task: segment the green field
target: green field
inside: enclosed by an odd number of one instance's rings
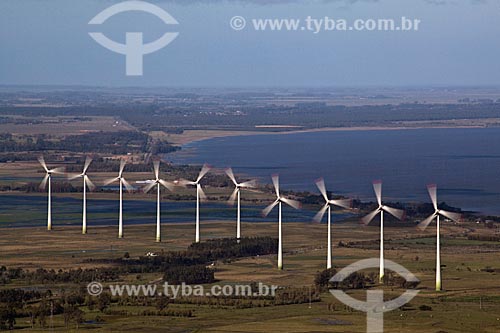
[[[386,258],[405,266],[421,280],[419,295],[406,306],[385,315],[385,332],[498,332],[500,328],[500,243],[469,241],[464,235],[474,227],[474,233],[488,233],[486,229],[469,223],[443,227],[442,263],[444,292],[434,292],[434,228],[423,233],[407,228],[387,228]],[[78,331],[111,332],[362,332],[366,330],[365,314],[345,307],[326,291],[319,302],[246,308],[220,305],[168,304],[168,310],[190,309],[194,317],[160,316],[143,316],[145,310],[155,311],[154,305],[130,306],[114,303],[103,313],[96,309],[81,308],[85,313],[85,323],[79,325]],[[2,229],[0,240],[0,263],[8,267],[69,269],[96,267],[88,259],[120,258],[127,251],[132,258],[152,252],[184,249],[191,243],[194,232],[194,224],[167,224],[163,226],[164,243],[154,243],[154,225],[127,226],[125,239],[115,239],[116,229],[111,227],[90,228],[88,235],[80,235],[78,227],[59,227],[49,233],[41,228],[20,228]],[[311,286],[317,272],[325,268],[326,226],[316,224],[290,223],[284,225],[284,271],[276,270],[276,256],[269,255],[215,263],[217,284],[249,283],[253,281],[283,287]],[[334,226],[334,244],[356,242],[354,247],[335,247],[333,256],[334,266],[341,268],[361,259],[378,257],[378,251],[370,245],[365,247],[363,242],[377,241],[378,227],[362,227],[356,223],[347,223]],[[202,239],[233,237],[234,223],[219,222],[201,224]],[[244,224],[242,233],[246,236],[276,236],[277,225],[273,223]],[[160,279],[162,274],[144,274],[121,276],[122,280],[138,284]],[[52,320],[53,331],[63,332],[77,329],[73,323],[66,329],[62,315],[56,315]],[[18,318],[16,328],[25,331],[42,332],[50,329],[30,328],[28,318]],[[77,289],[86,285],[46,285],[40,286],[54,291]],[[378,287],[384,289],[388,298],[398,297],[404,290],[394,286]],[[356,290],[351,293],[360,300],[367,296],[365,290]],[[1,288],[34,287],[15,283]],[[431,307],[423,311],[421,305]]]

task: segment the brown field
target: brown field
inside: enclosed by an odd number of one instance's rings
[[[422,332],[426,333],[483,332],[500,332],[500,243],[491,241],[472,241],[467,239],[468,234],[488,235],[495,232],[481,224],[469,223],[444,224],[442,235],[443,292],[434,292],[435,229],[432,225],[426,232],[420,232],[411,227],[386,228],[386,259],[394,261],[406,267],[420,279],[419,294],[404,310],[398,309],[385,315],[385,332]],[[191,318],[140,315],[144,309],[154,310],[154,307],[139,307],[112,305],[111,310],[126,310],[130,315],[124,316],[103,313],[84,308],[86,320],[92,321],[97,315],[105,320],[103,324],[84,324],[69,331],[116,332],[297,332],[366,332],[366,317],[364,313],[349,310],[328,293],[321,294],[321,301],[312,303],[242,309],[231,307],[213,307],[191,304],[175,304],[170,307],[194,309],[195,316]],[[162,243],[154,243],[155,225],[125,225],[125,239],[116,239],[117,227],[94,227],[89,223],[88,235],[81,235],[79,227],[63,227],[55,225],[53,231],[48,232],[43,228],[0,228],[0,266],[17,267],[33,270],[39,268],[56,269],[95,268],[104,264],[89,263],[88,259],[122,258],[126,251],[134,258],[152,252],[186,249],[194,239],[194,223],[162,225]],[[276,270],[276,255],[245,258],[228,262],[215,262],[215,276],[219,284],[248,283],[254,281],[286,287],[300,287],[312,285],[317,272],[325,269],[326,245],[326,226],[312,223],[285,223],[284,228],[284,271]],[[362,259],[378,257],[378,226],[363,227],[354,222],[335,224],[333,231],[334,248],[333,263],[339,269]],[[0,164],[0,177],[5,178],[0,184],[42,180],[43,174],[38,162]],[[201,229],[202,239],[234,237],[235,222],[202,222]],[[243,236],[277,236],[277,222],[243,223]],[[122,276],[123,281],[138,283],[160,280],[162,273]],[[392,299],[405,291],[398,287],[378,286]],[[91,179],[98,185],[115,174],[103,173],[91,173]],[[210,196],[225,198],[230,194],[228,189],[206,189]],[[126,176],[130,182],[151,178],[151,173],[134,173]],[[61,315],[54,317],[54,331],[67,332]],[[17,322],[23,332],[43,332],[49,329],[30,329],[24,318]],[[89,193],[89,198],[116,199],[116,193]],[[53,285],[35,286],[13,284],[0,288],[24,287],[60,288]],[[366,297],[366,290],[351,291],[353,296],[361,300]],[[137,199],[154,200],[154,195],[127,194]],[[339,242],[365,242],[351,247],[339,247]],[[267,194],[252,194],[252,198],[269,199]],[[82,193],[54,195],[80,198]],[[421,305],[432,307],[430,311],[420,310]],[[21,175],[22,179],[8,179],[12,175]],[[178,193],[185,194],[193,189],[185,189]],[[74,290],[74,285],[63,286]]]
[[[56,136],[74,135],[100,131],[113,132],[134,130],[134,128],[122,120],[111,117],[104,116],[96,117],[84,117],[92,119],[88,120],[78,120],[73,117],[58,116],[56,117],[37,117],[36,121],[42,121],[42,123],[30,124],[0,124],[0,133],[9,133],[15,135],[31,135],[44,134]]]
[[[486,267],[500,268],[500,244],[493,242],[474,242],[462,237],[465,232],[487,233],[486,228],[470,223],[444,226],[442,256],[444,292],[434,292],[434,227],[423,233],[417,232],[412,228],[386,228],[386,258],[402,264],[421,280],[420,292],[405,311],[396,310],[385,315],[385,332],[498,332],[500,328],[500,284],[497,273],[482,271]],[[83,261],[90,258],[116,258],[128,251],[133,258],[152,251],[185,249],[194,237],[194,224],[164,224],[162,231],[164,242],[154,243],[154,225],[125,226],[125,239],[115,239],[116,227],[90,227],[88,235],[81,235],[78,227],[57,227],[51,232],[38,228],[0,229],[0,263],[12,267],[18,266],[30,269],[41,267],[57,269],[61,268],[94,267]],[[138,331],[161,332],[365,332],[365,314],[345,308],[328,293],[323,293],[320,302],[263,308],[242,309],[195,306],[195,318],[144,317],[139,315],[125,317],[101,315],[106,321],[100,328],[85,324],[80,330],[90,329],[95,332],[133,332]],[[315,274],[325,267],[326,225],[287,222],[284,226],[284,271],[276,270],[276,259],[274,255],[241,259],[228,263],[216,262],[216,274],[219,284],[256,281],[281,286],[307,286],[312,284]],[[378,227],[362,227],[355,223],[337,224],[333,229],[334,245],[340,242],[378,240]],[[361,259],[378,257],[378,249],[370,245],[350,248],[334,246],[334,266],[341,268]],[[234,222],[202,223],[201,232],[204,239],[234,236]],[[277,223],[244,223],[242,229],[245,236],[269,235],[276,236]],[[388,296],[397,297],[404,291],[394,287],[383,287]],[[159,274],[146,274],[136,283],[144,283],[160,278]],[[352,293],[355,298],[363,299],[366,292],[359,290]],[[56,317],[56,331],[63,331],[61,319]],[[418,310],[421,305],[431,306],[431,311]],[[329,309],[328,304],[335,304],[335,310]],[[87,314],[91,319],[96,311]]]

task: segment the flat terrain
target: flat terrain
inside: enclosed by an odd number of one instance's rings
[[[360,131],[391,130],[418,129],[427,128],[472,128],[495,127],[500,126],[500,118],[488,118],[484,119],[468,119],[446,120],[422,121],[404,121],[398,122],[390,126],[357,126],[335,127],[327,127],[314,129],[298,130],[291,129],[287,131],[283,131],[284,127],[280,128],[276,126],[275,130],[279,129],[282,131],[269,131],[274,128],[263,126],[256,126],[254,131],[222,130],[212,130],[208,129],[192,130],[184,130],[182,134],[172,134],[159,131],[153,132],[151,136],[162,138],[175,145],[181,146],[193,142],[205,140],[213,138],[238,136],[253,135],[267,135],[271,134],[278,135],[282,135],[298,133],[329,131]]]
[[[444,225],[442,255],[444,292],[437,293],[433,290],[434,278],[434,226],[422,233],[412,228],[386,228],[386,258],[401,264],[414,273],[421,281],[419,295],[404,309],[385,314],[385,332],[498,332],[500,328],[500,284],[499,280],[500,256],[500,244],[496,242],[473,241],[466,239],[465,234],[489,234],[489,230],[480,225],[467,223],[458,225]],[[83,324],[78,331],[91,330],[95,332],[167,332],[365,332],[365,317],[363,313],[346,309],[327,292],[321,295],[321,302],[243,309],[197,305],[172,304],[170,308],[186,307],[194,310],[194,318],[130,315],[126,317],[100,314],[97,310],[86,310],[87,321],[98,315],[105,321],[101,324]],[[116,239],[116,227],[90,227],[88,235],[81,235],[79,227],[57,227],[51,233],[41,228],[13,228],[0,230],[0,263],[9,267],[66,269],[91,266],[86,259],[119,258],[127,251],[133,258],[152,251],[185,249],[192,241],[194,236],[194,224],[164,224],[162,230],[164,242],[154,243],[154,225],[125,227],[125,239]],[[276,270],[275,255],[247,258],[227,263],[217,262],[215,275],[220,284],[259,282],[283,286],[308,286],[312,284],[316,273],[325,267],[326,225],[299,223],[286,223],[284,227],[284,271]],[[356,223],[342,223],[334,226],[334,265],[340,268],[362,259],[377,257],[378,227],[362,227]],[[221,223],[202,223],[201,232],[203,239],[232,237],[235,229],[234,223]],[[277,236],[277,223],[243,223],[243,236]],[[154,274],[144,274],[134,279],[135,283],[147,283],[162,277]],[[397,297],[404,291],[398,287],[383,287],[389,298]],[[61,318],[57,315],[54,320],[55,331],[65,331]],[[359,242],[350,247],[337,247],[338,242]],[[352,293],[356,298],[363,299],[366,291],[359,290]],[[130,314],[144,309],[125,307]],[[431,311],[420,310],[421,305],[431,306]],[[113,305],[114,310],[121,308]],[[484,271],[489,266],[490,272]]]
[[[46,134],[56,136],[74,135],[100,131],[113,132],[135,130],[125,122],[114,117],[104,116],[82,117],[67,117],[63,116],[47,117],[42,116],[33,118],[17,116],[12,119],[27,121],[24,123],[8,123],[4,124],[0,123],[0,133],[9,133],[15,135],[31,135]],[[29,123],[30,119],[37,121]]]

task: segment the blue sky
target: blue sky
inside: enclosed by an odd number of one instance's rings
[[[144,57],[144,76],[128,78],[125,74],[125,56],[114,53],[97,44],[87,33],[97,30],[87,24],[98,12],[120,1],[90,0],[74,1],[62,0],[0,0],[0,84],[36,84],[107,86],[188,86],[229,87],[330,86],[411,86],[446,85],[463,86],[486,85],[500,85],[500,3],[495,0],[345,0],[292,1],[255,0],[239,1],[205,0],[151,1],[167,11],[180,22],[178,26],[167,26],[159,19],[147,13],[131,12],[118,14],[97,29],[117,42],[125,42],[125,32],[143,32],[145,41],[153,41],[168,31],[179,31],[179,37],[164,49]],[[398,18],[404,16],[421,20],[420,30],[411,32],[353,31],[326,31],[316,34],[306,31],[285,32],[257,31],[250,29],[234,32],[228,22],[235,15],[243,16],[249,21],[254,18],[322,18],[326,16],[337,19]]]

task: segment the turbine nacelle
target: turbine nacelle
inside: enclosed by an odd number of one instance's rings
[[[205,176],[212,168],[209,164],[204,164],[196,180],[192,180],[180,179],[175,181],[173,185],[188,186],[196,186],[198,192],[201,200],[204,201],[207,199],[206,195],[203,190],[200,183],[201,181]]]
[[[432,221],[438,216],[442,216],[456,222],[460,221],[463,215],[461,214],[438,209],[437,192],[437,187],[434,183],[430,185],[428,185],[428,190],[435,212],[427,218],[420,223],[417,227],[421,230],[425,230]]]
[[[131,192],[134,188],[122,175],[123,170],[121,170],[119,176],[115,178],[112,178],[104,182],[104,185],[107,186],[115,182],[119,182],[120,184],[121,185],[119,186],[124,185],[127,191]]]
[[[300,209],[302,204],[298,201],[287,198],[280,195],[279,184],[279,176],[277,175],[273,175],[272,177],[273,183],[277,197],[277,199],[271,204],[265,208],[262,212],[263,217],[267,217],[274,207],[281,203],[284,203],[291,207],[295,209]]]
[[[240,183],[238,183],[231,168],[228,168],[224,171],[231,180],[235,187],[234,191],[233,192],[228,200],[228,204],[230,205],[234,205],[237,196],[239,192],[243,189],[250,189],[256,187],[256,180],[252,180]]]
[[[59,168],[49,169],[45,161],[43,156],[40,156],[38,159],[39,162],[44,169],[46,173],[46,174],[42,181],[40,185],[40,189],[45,189],[49,178],[54,174],[64,174],[64,168]]]
[[[402,210],[383,205],[382,200],[382,181],[374,181],[373,186],[377,201],[378,207],[373,211],[361,219],[363,224],[368,225],[379,213],[386,212],[400,220],[404,219],[406,213]]]
[[[92,158],[88,157],[87,156],[82,173],[75,175],[69,176],[69,180],[73,180],[79,178],[83,178],[84,182],[84,187],[87,186],[91,191],[95,189],[96,187],[90,179],[87,174],[88,169],[92,161]]]

